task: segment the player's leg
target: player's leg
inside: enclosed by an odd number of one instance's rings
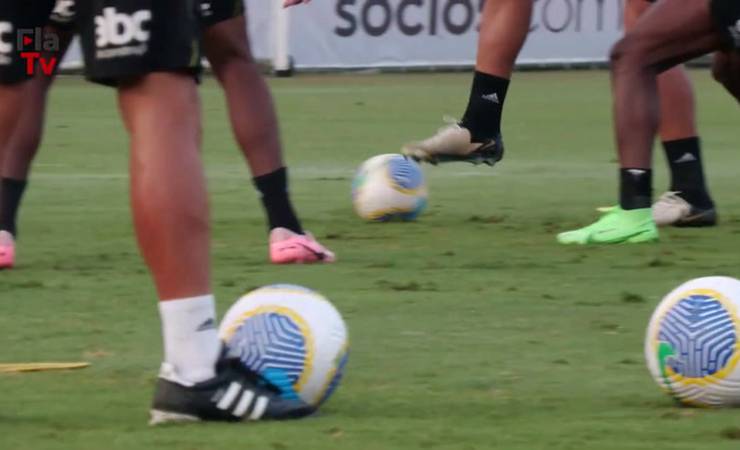
[[[660,73],[684,61],[720,48],[725,42],[711,18],[709,0],[660,0],[638,20],[634,27],[615,47],[612,53],[612,75],[616,131],[620,162],[620,206],[612,209],[598,222],[582,229],[560,234],[557,238],[563,243],[600,243],[643,242],[656,240],[658,236],[651,213],[652,189],[651,153],[653,141],[659,127],[659,102],[657,78]]]
[[[19,199],[23,192],[24,184],[18,185],[11,180],[1,179],[0,185],[0,269],[7,269],[15,266],[15,232],[13,223],[8,219],[16,214],[11,208],[12,199]],[[23,83],[4,84],[0,81],[0,162],[4,159],[6,148],[18,119],[18,111],[22,109],[23,103]]]
[[[53,76],[48,76],[39,72],[34,77],[23,84],[22,91],[23,100],[20,110],[16,112],[17,119],[13,128],[9,139],[3,150],[3,155],[0,161],[0,188],[3,193],[0,197],[0,230],[5,230],[17,238],[17,217],[23,194],[26,189],[32,162],[36,155],[41,141],[45,115],[47,93],[53,82]],[[54,57],[61,62],[73,36],[72,32],[55,28],[47,28],[44,33],[56,35],[60,47],[44,55],[47,61],[50,57]]]
[[[434,136],[423,141],[408,143],[403,149],[404,153],[416,159],[434,163],[448,161],[464,161],[493,165],[503,157],[503,141],[501,135],[501,120],[509,83],[516,59],[526,39],[530,27],[533,4],[533,0],[488,0],[485,4],[482,14],[475,73],[466,110],[460,123],[444,127]]]
[[[211,3],[212,16],[204,31],[204,49],[213,70],[224,90],[233,131],[252,172],[254,184],[260,192],[271,232],[270,255],[272,262],[279,263],[333,262],[336,256],[304,232],[289,197],[287,170],[283,162],[278,123],[271,94],[258,66],[251,55],[245,18],[240,10],[234,18],[234,0],[216,0]],[[223,8],[231,13],[222,20],[218,20]]]
[[[724,86],[726,90],[740,102],[740,52],[736,51],[721,51],[715,53],[712,66],[712,72],[715,80]]]
[[[166,360],[186,381],[199,382],[213,377],[220,347],[213,325],[217,319],[210,283],[209,227],[205,181],[200,159],[200,110],[194,73],[198,63],[197,21],[192,2],[177,0],[77,0],[77,19],[85,60],[86,75],[92,80],[118,87],[120,111],[130,137],[130,191],[134,226],[140,250],[153,278],[160,302]],[[130,38],[127,42],[114,34],[120,30],[115,24],[122,24]]]
[[[36,152],[40,139],[42,124],[45,93],[48,78],[38,75],[32,79],[22,84],[21,90],[23,99],[19,110],[15,112],[16,116],[12,130],[5,131],[11,135],[6,140],[0,159],[0,230],[12,235],[15,240],[18,236],[17,223],[17,216],[26,187],[30,164]]]
[[[20,27],[22,18],[19,2],[1,2],[0,7],[0,166],[5,155],[7,146],[17,123],[19,113],[23,106],[23,90],[28,77],[24,72],[23,60],[19,58],[19,53],[16,47],[16,29]],[[15,248],[13,235],[7,228],[11,226],[0,222],[0,270],[12,267],[15,261]],[[0,216],[8,216],[2,210],[2,205],[9,203],[2,198],[16,196],[16,190],[12,183],[0,183]]]
[[[659,226],[671,225],[682,226],[711,226],[716,224],[717,218],[715,207],[707,188],[702,163],[701,142],[697,132],[694,94],[691,82],[684,66],[680,65],[661,73],[658,78],[658,88],[660,103],[660,118],[659,133],[671,176],[670,188],[653,206],[653,216]],[[647,0],[627,0],[625,14],[625,28],[631,30],[638,18],[654,3]]]
[[[199,155],[200,143],[200,108],[194,81],[191,76],[177,73],[158,72],[122,84],[119,88],[119,104],[130,138],[131,201],[135,228],[142,254],[153,275],[159,296],[163,300],[211,295],[210,281],[209,232],[208,207],[204,174]],[[205,366],[212,371],[217,349],[212,349],[213,361]]]
[[[53,8],[53,0],[39,0],[32,3],[19,0],[7,0],[0,3],[0,170],[4,166],[4,162],[9,155],[14,135],[19,123],[23,123],[25,113],[33,99],[29,98],[32,74],[28,72],[26,61],[21,56],[22,48],[18,48],[18,30],[44,26]],[[25,185],[24,181],[6,177],[0,173],[0,269],[12,267],[15,262],[15,216]]]
[[[79,22],[88,75],[93,80],[118,86],[120,109],[130,136],[131,158],[131,197],[135,229],[141,252],[153,277],[160,301],[165,355],[152,409],[152,422],[211,420],[232,420],[297,417],[310,413],[310,408],[298,400],[282,400],[277,391],[259,382],[257,376],[231,360],[221,359],[214,300],[210,284],[209,231],[208,206],[204,173],[200,157],[201,126],[199,101],[194,77],[200,59],[197,8],[201,5],[185,0],[79,0]],[[108,39],[119,30],[117,23],[125,23],[132,40]]]

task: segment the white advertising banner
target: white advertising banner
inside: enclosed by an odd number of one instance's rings
[[[481,8],[486,0],[314,0],[310,4],[291,8],[288,13],[289,21],[284,31],[264,26],[264,20],[275,23],[276,9],[271,11],[266,0],[247,0],[256,54],[267,59],[274,57],[275,40],[286,33],[289,53],[297,68],[408,67],[417,66],[466,66],[474,63]],[[623,7],[624,0],[534,0],[534,13],[528,40],[518,62],[524,64],[599,62],[606,61],[609,49],[622,33]]]
[[[381,67],[466,66],[474,64],[481,9],[486,0],[317,0],[285,10],[280,9],[281,0],[246,0],[249,21],[249,30],[254,54],[258,59],[277,61],[291,57],[297,69],[315,69]],[[604,62],[612,45],[622,33],[623,8],[624,0],[534,0],[534,13],[527,42],[518,60],[519,64],[550,64]],[[67,65],[80,65],[80,50],[75,46],[67,57]]]

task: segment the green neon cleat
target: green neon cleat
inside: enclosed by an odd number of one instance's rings
[[[575,230],[560,233],[557,237],[558,242],[562,244],[610,244],[656,242],[660,237],[650,208],[631,210],[624,210],[619,206],[599,209],[603,214],[599,220],[588,226]]]

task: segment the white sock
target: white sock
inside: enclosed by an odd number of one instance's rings
[[[173,365],[178,375],[186,381],[195,383],[207,380],[215,376],[215,364],[218,358],[220,350],[220,345],[218,337],[214,295],[163,301],[159,304],[164,344],[165,362]]]

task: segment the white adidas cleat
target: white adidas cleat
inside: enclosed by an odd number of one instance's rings
[[[401,148],[403,154],[418,161],[424,161],[434,164],[442,162],[452,162],[461,161],[492,166],[502,159],[504,152],[503,141],[500,135],[495,138],[480,142],[472,142],[472,137],[470,131],[462,126],[453,119],[445,118],[447,125],[439,129],[435,135],[424,140],[408,143]]]
[[[699,208],[691,204],[679,195],[680,192],[669,191],[663,194],[652,206],[652,212],[655,223],[659,226],[694,227],[703,227],[716,226],[718,219],[715,207],[707,208]]]

